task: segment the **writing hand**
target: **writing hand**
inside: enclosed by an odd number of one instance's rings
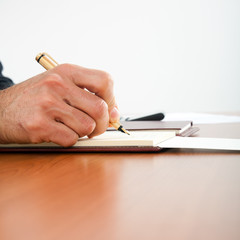
[[[53,142],[66,147],[75,144],[79,137],[87,136],[92,137],[103,133],[107,128],[110,121],[118,121],[119,117],[119,113],[116,108],[116,104],[113,92],[113,82],[110,76],[106,73],[102,71],[89,69],[74,65],[68,64],[63,64],[36,76],[28,80],[4,90],[0,91],[0,143],[30,143]]]

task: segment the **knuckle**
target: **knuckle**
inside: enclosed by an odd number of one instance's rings
[[[56,67],[55,69],[58,73],[58,71],[62,73],[69,73],[67,72],[71,71],[72,67],[72,65],[68,63],[63,63],[65,64],[61,64]]]
[[[28,134],[30,141],[30,142],[35,143],[39,143],[43,142],[43,136],[41,136],[46,134],[46,126],[45,122],[47,122],[42,119],[44,118],[39,117],[36,119],[32,119],[23,123],[22,126],[24,129]]]
[[[35,135],[34,136],[30,136],[30,142],[34,144],[42,143],[43,142],[41,138],[38,137],[40,136]]]
[[[59,74],[55,73],[49,73],[39,82],[39,86],[40,91],[43,95],[45,94],[52,95],[54,91],[55,92],[60,92],[64,89],[66,88],[66,84],[63,78]]]
[[[96,124],[94,120],[90,118],[86,120],[85,121],[82,125],[82,127],[79,131],[79,136],[81,137],[89,135],[93,132],[96,126]]]
[[[68,147],[72,146],[77,142],[79,137],[77,136],[79,135],[72,133],[74,134],[69,134],[63,138],[61,142],[59,144],[64,147]]]
[[[39,98],[39,103],[38,103],[40,108],[45,109],[46,109],[54,105],[55,103],[55,101],[53,97],[49,95],[44,95],[40,100]]]
[[[27,130],[29,132],[37,132],[43,128],[45,124],[45,121],[40,117],[33,119],[27,121],[22,124],[25,130]]]
[[[96,108],[95,114],[96,114],[95,116],[97,119],[107,115],[108,113],[108,106],[106,102],[104,100],[100,99],[95,103],[95,110]]]
[[[100,78],[102,83],[102,87],[105,88],[110,89],[108,88],[112,88],[114,83],[112,78],[110,74],[106,72],[102,71],[100,71]]]
[[[59,74],[55,73],[50,73],[46,76],[45,77],[42,82],[43,82],[44,86],[51,87],[51,88],[54,87],[63,81],[62,77]]]
[[[86,129],[86,135],[87,135],[91,134],[94,130],[96,126],[96,123],[92,120],[87,124]]]

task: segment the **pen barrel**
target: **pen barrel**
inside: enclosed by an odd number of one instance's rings
[[[121,125],[117,122],[110,122],[110,125],[117,130],[118,130],[118,129]]]

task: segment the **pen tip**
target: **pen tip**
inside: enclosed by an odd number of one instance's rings
[[[128,132],[128,131],[123,128],[123,126],[121,126],[117,129],[120,131],[129,135],[131,134]]]
[[[124,132],[129,135],[131,134],[128,132],[128,131],[124,129]]]

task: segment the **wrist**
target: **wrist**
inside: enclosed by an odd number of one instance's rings
[[[6,132],[7,132],[7,127],[9,124],[9,120],[6,116],[6,111],[8,104],[9,100],[7,96],[8,96],[7,92],[9,92],[6,90],[0,90],[0,143],[8,143]]]

